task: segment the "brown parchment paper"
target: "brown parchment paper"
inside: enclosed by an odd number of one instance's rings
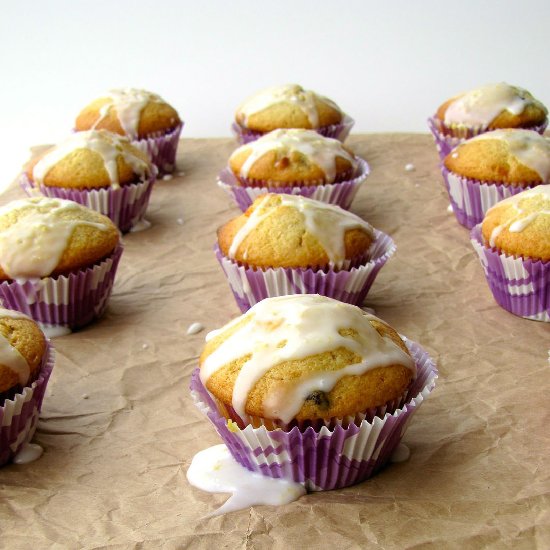
[[[496,306],[469,241],[469,234],[449,212],[434,145],[429,135],[386,134],[353,136],[347,142],[371,164],[372,172],[351,209],[394,238],[398,249],[376,280],[365,303],[402,333],[426,347],[438,363],[440,376],[436,389],[414,417],[404,441],[412,451],[409,462],[391,465],[371,480],[343,490],[310,494],[285,507],[258,506],[212,519],[200,519],[220,505],[227,496],[204,493],[188,485],[185,473],[195,452],[220,442],[213,428],[192,404],[187,387],[207,330],[216,329],[239,313],[212,250],[217,226],[240,212],[214,182],[236,143],[231,139],[182,140],[177,168],[186,174],[156,184],[146,218],[153,223],[149,230],[124,236],[125,249],[106,316],[80,332],[53,340],[58,354],[35,439],[46,451],[38,461],[24,466],[10,465],[0,469],[0,546],[4,548],[462,548],[550,548],[549,371],[550,325],[518,318]],[[24,195],[15,184],[0,199],[1,204]],[[185,334],[192,322],[201,322],[206,330],[192,337]],[[415,171],[405,172],[406,163],[414,163]]]

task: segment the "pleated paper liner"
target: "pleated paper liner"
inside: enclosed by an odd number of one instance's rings
[[[182,122],[179,126],[167,133],[131,141],[132,145],[144,152],[148,154],[152,161],[159,171],[159,175],[172,173],[175,167],[177,151],[180,136],[184,123]]]
[[[248,425],[243,429],[235,422],[221,415],[213,399],[201,382],[198,368],[193,374],[190,387],[193,398],[198,407],[212,422],[236,461],[248,469],[270,477],[291,479],[304,484],[309,491],[336,489],[359,483],[375,474],[386,465],[401,440],[414,413],[435,387],[437,369],[427,353],[416,343],[406,340],[407,346],[416,363],[417,376],[410,387],[406,401],[403,405],[392,413],[376,416],[371,420],[364,419],[358,423],[331,421],[330,427],[294,426],[288,431],[281,429],[268,429],[264,426],[255,427]]]
[[[546,322],[550,322],[550,261],[545,262],[521,257],[509,256],[493,248],[489,248],[484,245],[481,230],[481,225],[476,225],[471,232],[471,242],[479,258],[485,273],[487,281],[497,303],[502,307],[515,315],[528,319]]]

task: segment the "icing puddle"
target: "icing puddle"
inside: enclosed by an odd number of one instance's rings
[[[43,453],[43,449],[39,444],[25,443],[16,455],[13,460],[14,463],[20,465],[27,464],[36,460],[42,456]]]

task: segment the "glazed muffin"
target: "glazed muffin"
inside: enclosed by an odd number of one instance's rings
[[[481,222],[486,211],[500,200],[517,193],[524,189],[550,182],[550,141],[536,132],[529,130],[508,129],[487,132],[462,143],[446,156],[443,163],[443,174],[453,209],[459,222],[469,227]]]
[[[309,490],[324,490],[351,485],[371,476],[387,462],[398,444],[412,413],[433,388],[436,372],[435,367],[420,347],[403,339],[386,323],[354,306],[316,295],[299,295],[267,299],[257,304],[247,313],[208,335],[200,360],[200,368],[193,375],[191,383],[192,395],[200,408],[214,425],[236,460],[248,469],[273,477],[281,477],[304,483]]]
[[[39,156],[30,163],[21,181],[22,187],[30,194],[35,194],[36,190],[47,196],[72,200],[93,208],[109,216],[119,227],[122,231],[127,231],[142,218],[146,210],[157,170],[146,154],[131,145],[127,138],[104,130],[92,130],[72,134],[68,139]]]
[[[229,221],[218,229],[217,257],[227,277],[239,307],[245,311],[253,304],[267,297],[303,293],[318,293],[356,304],[362,303],[378,272],[396,249],[390,237],[374,229],[366,222],[357,216],[338,207],[300,196],[283,194],[265,194],[258,198],[245,213]]]
[[[456,146],[464,140],[487,131],[509,128],[532,129],[542,134],[547,124],[547,108],[526,90],[502,82],[497,84],[490,84],[458,95],[444,102],[438,109],[434,117],[430,118],[429,123],[442,159]]]
[[[500,202],[488,210],[483,222],[472,229],[471,236],[472,244],[478,255],[490,288],[497,303],[505,309],[516,315],[529,319],[550,322],[550,185],[546,184],[523,191]]]
[[[85,324],[102,313],[111,290],[122,249],[119,231],[110,219],[73,201],[40,197],[11,201],[0,209],[0,297],[7,306],[20,311],[46,324],[61,325],[71,328]]]
[[[82,109],[76,119],[75,126],[76,131],[85,131],[93,129],[104,129],[127,137],[139,148],[150,155],[153,161],[161,171],[169,171],[173,169],[179,136],[183,124],[176,110],[159,96],[145,90],[129,88],[111,90]]]

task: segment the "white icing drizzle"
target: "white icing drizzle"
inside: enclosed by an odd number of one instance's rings
[[[508,228],[508,231],[514,233],[523,231],[540,216],[550,216],[550,184],[546,185],[539,185],[533,188],[507,198],[501,201],[487,211],[487,215],[495,208],[505,205],[512,205],[517,214],[503,224],[497,226],[492,230],[489,242],[490,247],[495,247],[497,237],[501,234],[504,229]],[[538,211],[527,213],[521,209],[520,204],[522,201],[537,196],[542,196],[542,203]],[[545,204],[548,208],[544,208]]]
[[[201,323],[197,322],[195,322],[190,325],[189,326],[186,332],[187,335],[194,335],[200,332],[204,329],[204,327]]]
[[[340,141],[322,136],[313,130],[291,129],[281,129],[272,131],[258,139],[237,149],[231,156],[239,155],[243,150],[251,150],[250,154],[242,166],[239,175],[246,178],[256,161],[269,152],[276,151],[279,160],[294,153],[299,153],[306,157],[311,163],[320,167],[325,175],[325,183],[333,183],[336,176],[336,158],[340,157],[349,161],[354,173],[357,167],[357,162],[351,154],[344,149]]]
[[[63,218],[63,213],[70,211],[78,211],[84,209],[81,205],[72,201],[42,197],[34,197],[11,202],[0,208],[0,217],[18,209],[19,213],[18,220],[7,228],[0,232],[0,264],[5,273],[11,278],[19,278],[23,279],[38,278],[50,275],[57,266],[76,226],[90,226],[102,231],[109,229],[106,225],[82,220],[69,220]]]
[[[90,130],[81,132],[76,132],[64,141],[56,146],[42,157],[33,168],[33,179],[36,185],[41,185],[50,170],[60,161],[73,152],[79,149],[88,149],[100,155],[102,159],[110,180],[112,187],[120,187],[117,160],[120,155],[142,181],[150,176],[151,169],[148,163],[121,145],[130,143],[125,137],[102,130]]]
[[[239,247],[252,230],[267,218],[272,215],[281,207],[293,207],[303,215],[306,230],[316,238],[327,254],[330,264],[338,268],[342,266],[345,259],[345,243],[344,238],[346,231],[357,228],[361,228],[374,238],[374,230],[369,224],[354,214],[334,205],[297,195],[281,194],[266,194],[243,225],[235,235],[229,250],[229,257],[234,259]],[[280,198],[280,204],[272,207],[264,207],[273,196]],[[243,254],[247,253],[246,249]]]
[[[550,139],[541,136],[538,132],[530,130],[514,129],[499,129],[479,135],[468,141],[468,143],[476,141],[491,140],[498,140],[506,143],[511,154],[520,162],[537,173],[540,177],[543,183],[550,183]]]
[[[544,109],[543,105],[533,98],[530,93],[523,89],[502,82],[497,84],[489,84],[465,93],[450,103],[446,110],[444,117],[445,124],[450,125],[455,124],[486,128],[500,113],[506,110],[515,115],[521,114],[527,105],[537,104],[540,108]]]
[[[194,456],[187,472],[187,478],[190,484],[202,490],[214,493],[232,493],[228,500],[219,508],[205,517],[211,517],[247,508],[254,505],[278,505],[287,504],[296,500],[307,492],[304,485],[284,478],[279,479],[266,476],[248,470],[236,462],[224,444],[219,444],[199,452]]]
[[[161,97],[156,94],[141,89],[129,88],[111,89],[106,96],[111,101],[100,108],[100,116],[91,128],[96,128],[99,123],[107,116],[112,108],[114,108],[121,126],[127,136],[135,140],[138,136],[138,130],[142,109],[149,103],[164,103]]]
[[[36,460],[42,456],[44,449],[40,445],[31,443],[25,443],[21,448],[14,458],[13,462],[18,465],[22,465],[27,464]]]
[[[11,345],[8,339],[0,333],[0,364],[6,366],[18,376],[19,384],[25,386],[29,380],[30,372],[30,367],[27,361],[15,347]],[[0,319],[4,318],[29,320],[29,317],[19,312],[2,308],[0,308]]]
[[[289,84],[280,86],[271,87],[261,91],[252,97],[248,99],[239,107],[238,112],[242,113],[244,117],[244,124],[247,125],[249,117],[279,103],[286,103],[298,106],[306,115],[312,128],[319,128],[319,116],[315,100],[316,98],[329,105],[336,110],[340,111],[339,107],[332,101],[323,96],[319,96],[312,91],[305,90],[300,86],[296,84]]]
[[[266,299],[253,306],[243,317],[249,319],[206,358],[201,367],[201,381],[205,385],[212,374],[232,361],[250,355],[249,359],[241,367],[233,389],[232,406],[241,417],[246,417],[245,406],[250,392],[265,373],[282,362],[299,359],[344,347],[361,357],[360,362],[335,371],[324,371],[289,382],[282,381],[263,403],[264,416],[290,422],[299,411],[308,395],[315,390],[329,392],[342,377],[349,375],[360,375],[371,369],[397,364],[403,365],[415,372],[415,365],[412,359],[389,338],[382,337],[368,320],[377,318],[363,312],[360,308],[318,295],[292,295]],[[338,333],[342,329],[354,329],[357,333],[355,339]],[[237,321],[233,321],[222,330],[226,330]]]

